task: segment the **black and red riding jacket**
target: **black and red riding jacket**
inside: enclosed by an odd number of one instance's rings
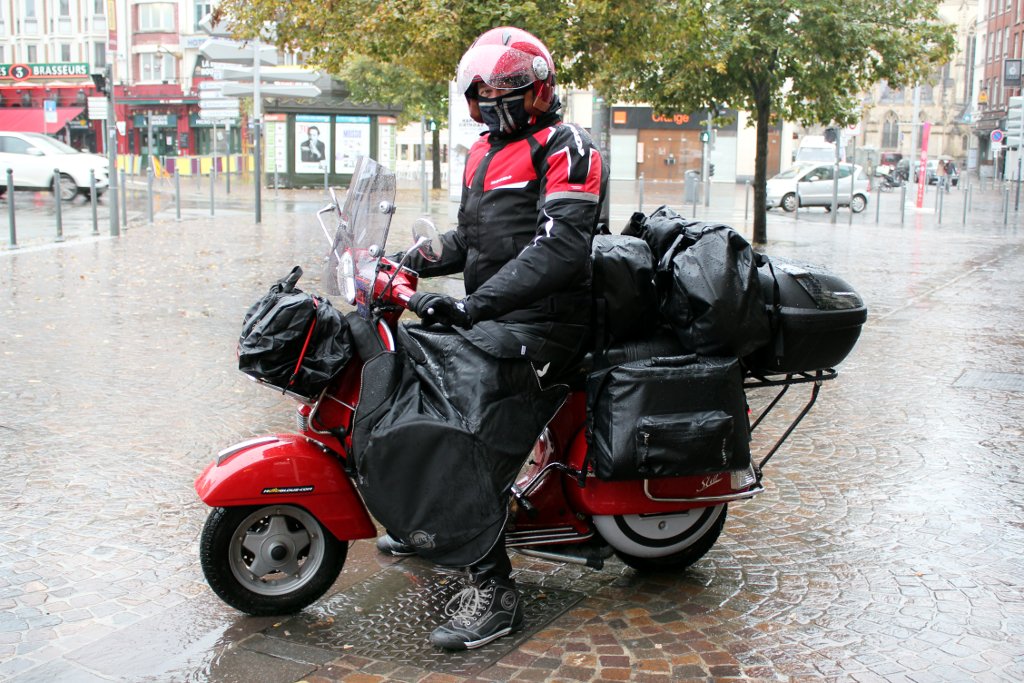
[[[522,322],[551,321],[578,324],[589,324],[591,308],[591,244],[605,188],[605,174],[600,154],[586,131],[551,116],[547,121],[508,138],[483,135],[470,149],[466,166],[457,228],[442,235],[443,249],[440,262],[428,263],[414,256],[410,266],[424,277],[464,272],[467,311],[475,321],[494,319]]]

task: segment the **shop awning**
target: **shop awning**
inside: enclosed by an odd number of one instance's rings
[[[54,133],[62,129],[68,121],[77,116],[83,111],[83,107],[56,107],[56,122],[44,122],[44,110],[40,108],[15,108],[0,108],[0,130],[6,131],[25,132]]]

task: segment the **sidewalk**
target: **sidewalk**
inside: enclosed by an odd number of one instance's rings
[[[766,493],[731,507],[722,540],[698,565],[676,576],[642,576],[613,558],[602,572],[514,555],[517,578],[531,596],[535,621],[521,637],[460,656],[421,649],[428,622],[417,586],[428,586],[434,574],[420,561],[381,558],[369,542],[353,543],[345,569],[330,595],[292,619],[242,617],[211,594],[198,565],[198,539],[207,511],[191,489],[195,476],[225,446],[263,433],[293,429],[292,403],[248,381],[235,370],[234,347],[244,310],[296,263],[308,273],[300,285],[315,290],[325,240],[312,215],[323,195],[308,190],[266,200],[262,225],[252,223],[251,195],[230,196],[210,218],[199,203],[179,223],[164,198],[153,226],[133,222],[119,239],[82,237],[0,250],[0,359],[0,464],[6,476],[0,497],[0,681],[233,681],[277,683],[339,681],[787,681],[1018,681],[1024,679],[1024,437],[1019,421],[1024,412],[1024,233],[1012,214],[1004,226],[998,193],[978,191],[964,227],[955,191],[941,225],[934,213],[908,211],[902,224],[894,204],[884,204],[877,225],[872,204],[849,225],[844,211],[835,224],[819,209],[769,215],[767,253],[825,265],[846,279],[867,301],[870,316],[857,347],[822,393],[813,411],[766,469]],[[716,186],[707,218],[731,223],[746,234],[743,186]],[[420,210],[418,190],[403,187],[390,245],[407,245],[408,227]],[[640,203],[634,189],[613,184],[612,226],[616,233]],[[669,203],[681,187],[647,187],[643,207]],[[755,436],[759,453],[778,437],[782,421],[769,420]],[[375,619],[388,612],[410,617],[415,629],[388,629]],[[450,219],[450,204],[438,200],[431,210],[443,227]]]

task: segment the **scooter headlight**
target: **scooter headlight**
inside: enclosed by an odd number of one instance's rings
[[[355,303],[356,297],[355,264],[351,250],[346,250],[340,257],[337,273],[338,281],[338,290],[350,305]]]

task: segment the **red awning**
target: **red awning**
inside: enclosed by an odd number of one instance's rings
[[[44,110],[40,108],[26,108],[15,107],[11,108],[0,108],[0,130],[22,132],[55,133],[63,128],[69,120],[75,117],[82,112],[83,107],[56,107],[56,122],[44,122]]]

